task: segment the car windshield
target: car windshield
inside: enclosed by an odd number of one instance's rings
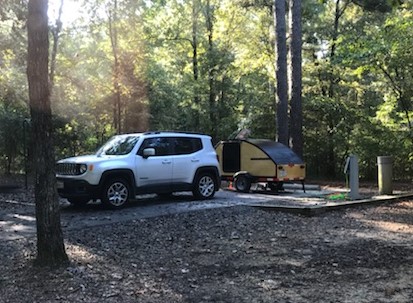
[[[139,136],[114,136],[98,150],[97,154],[98,156],[103,155],[125,155],[131,152],[131,151],[137,142],[139,138]]]

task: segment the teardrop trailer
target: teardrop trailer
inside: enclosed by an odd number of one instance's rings
[[[305,179],[305,164],[299,156],[288,147],[281,143],[269,140],[261,139],[237,139],[235,140],[220,141],[215,147],[219,160],[221,172],[221,180],[226,181],[233,182],[236,190],[242,192],[249,192],[253,183],[265,183],[266,188],[275,191],[283,190],[283,184],[286,182],[301,182],[303,191],[305,191],[304,183]]]

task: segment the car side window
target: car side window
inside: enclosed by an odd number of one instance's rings
[[[171,155],[172,153],[171,144],[169,139],[168,138],[160,137],[156,137],[152,138],[148,138],[143,141],[142,144],[139,149],[137,154],[142,156],[143,154],[143,150],[147,148],[154,148],[155,150],[155,156],[160,156]]]
[[[197,138],[179,137],[175,138],[174,139],[174,154],[177,155],[189,154],[193,153],[202,149],[202,144],[201,139]]]

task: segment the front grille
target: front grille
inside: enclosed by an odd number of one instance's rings
[[[56,173],[60,175],[80,175],[80,172],[79,167],[80,169],[80,164],[70,163],[60,163],[56,165]]]

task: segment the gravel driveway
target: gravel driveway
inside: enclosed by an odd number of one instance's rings
[[[149,212],[149,208],[154,207],[164,211],[163,215],[153,216],[131,217],[124,220],[115,220],[112,212],[100,210],[95,204],[81,211],[63,205],[62,214],[66,247],[71,263],[69,267],[53,271],[36,269],[31,266],[35,251],[35,237],[18,237],[14,240],[0,240],[0,302],[232,302],[413,302],[413,200],[340,210],[309,217],[279,212],[270,212],[246,206],[248,197],[239,199],[228,193],[219,191],[224,197],[215,200],[225,207],[215,208],[201,207],[201,210],[181,213],[174,210],[173,203],[185,208],[200,207],[189,196],[177,197],[175,203],[146,198],[122,212],[126,215]],[[33,197],[29,195],[11,198],[3,194],[0,201],[10,201],[1,205],[1,214],[20,215],[21,221],[30,220]],[[81,218],[87,218],[85,227],[74,228]],[[16,231],[17,236],[24,231]]]
[[[83,229],[90,227],[134,220],[208,209],[247,205],[261,205],[275,202],[279,205],[294,205],[303,201],[307,204],[317,203],[317,198],[312,198],[327,191],[314,190],[303,193],[301,189],[294,190],[282,194],[276,195],[249,193],[240,193],[224,190],[218,191],[213,200],[198,201],[194,199],[192,193],[178,193],[167,199],[161,199],[154,195],[148,195],[140,196],[124,209],[112,211],[104,208],[99,202],[95,203],[91,202],[84,208],[74,208],[64,199],[60,199],[61,209],[61,222],[64,230]],[[33,191],[21,189],[7,193],[0,193],[0,241],[31,237],[36,235],[34,198]]]

